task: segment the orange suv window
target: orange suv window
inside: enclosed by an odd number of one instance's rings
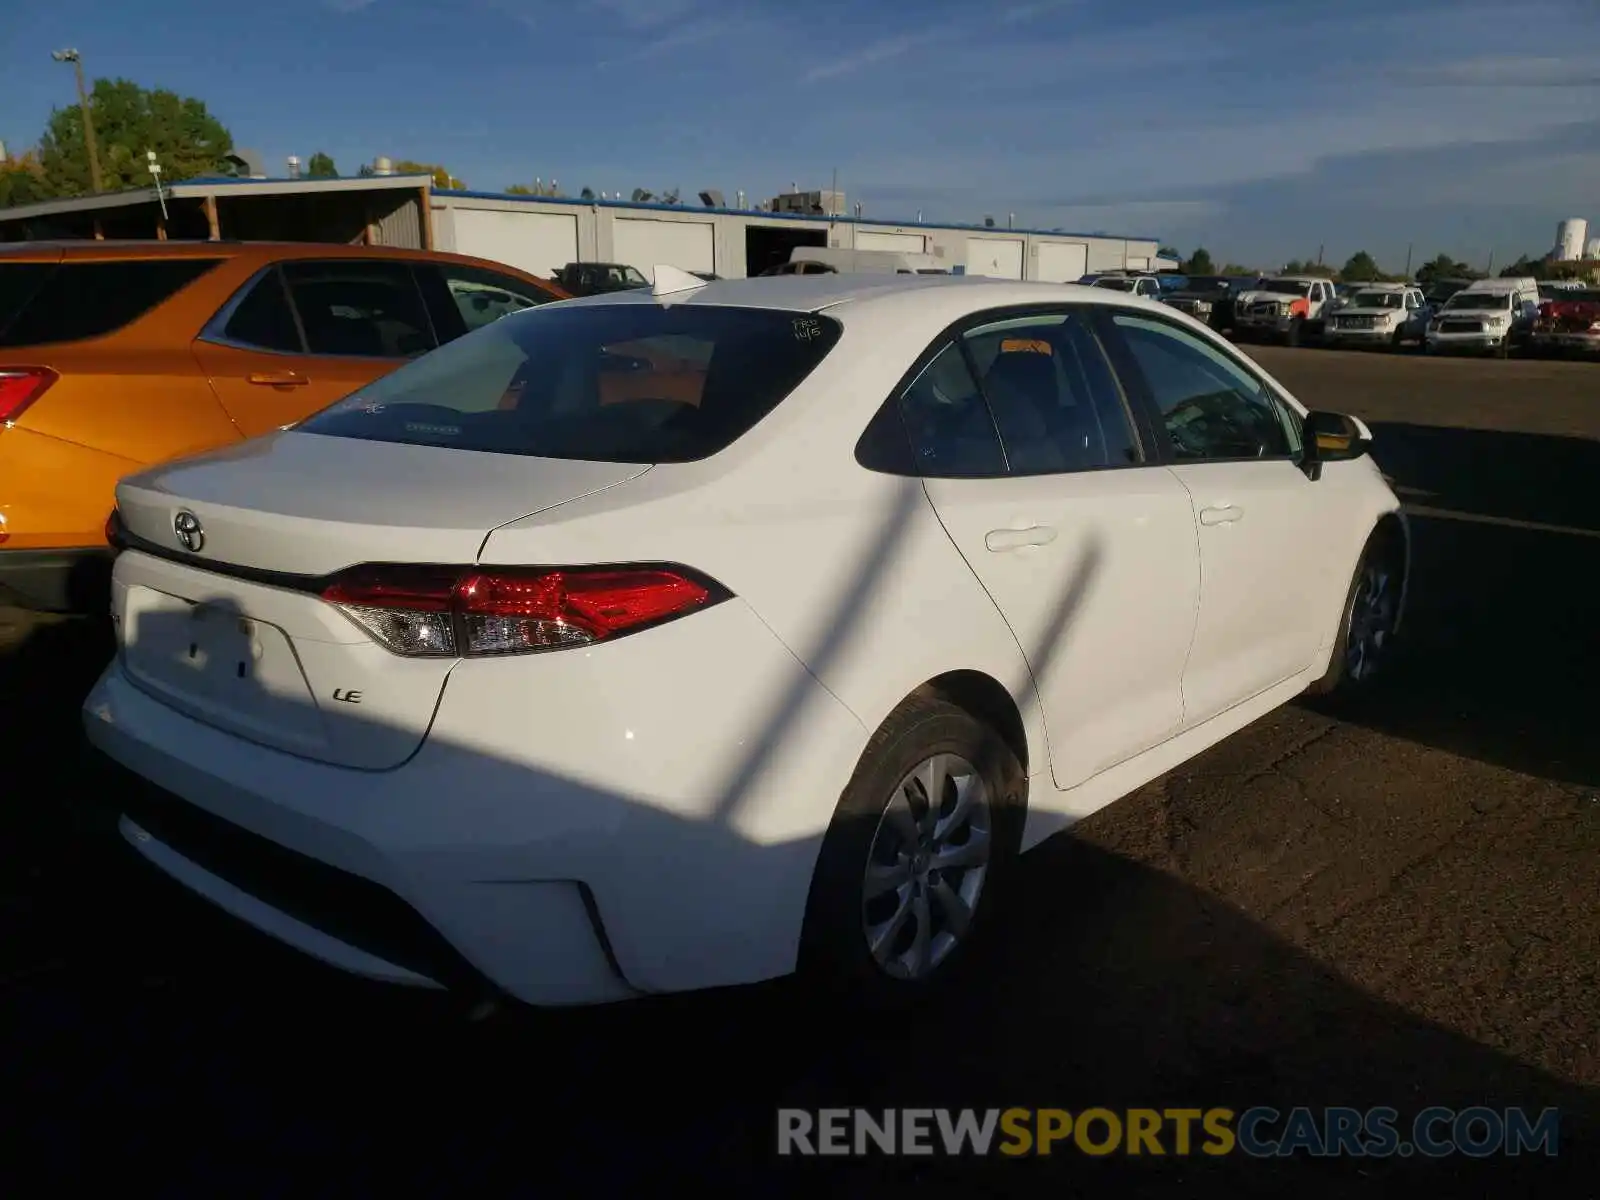
[[[69,262],[50,264],[0,262],[0,347],[21,347],[83,340],[112,334],[158,306],[219,264],[220,260],[180,259],[152,259],[102,262]],[[13,304],[17,311],[8,314],[5,309]]]

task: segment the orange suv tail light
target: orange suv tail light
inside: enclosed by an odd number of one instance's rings
[[[56,372],[47,368],[0,368],[0,424],[12,423],[58,379]]]

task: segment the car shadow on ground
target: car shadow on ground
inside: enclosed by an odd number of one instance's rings
[[[1407,504],[1413,533],[1412,590],[1401,649],[1386,687],[1358,710],[1343,714],[1368,727],[1542,778],[1585,787],[1600,786],[1600,741],[1593,733],[1595,671],[1600,667],[1600,623],[1595,617],[1600,578],[1600,442],[1585,439],[1374,422],[1374,455]]]
[[[1372,997],[1212,895],[1075,837],[1057,838],[1029,856],[1000,915],[1008,928],[943,1001],[901,1016],[843,1011],[787,982],[582,1011],[510,1011],[469,1023],[453,999],[361,983],[321,967],[241,926],[154,874],[115,838],[92,836],[66,817],[68,795],[116,796],[129,782],[89,751],[78,729],[78,702],[107,655],[103,628],[60,621],[0,650],[0,693],[9,705],[0,748],[10,768],[0,895],[15,937],[5,939],[0,1044],[14,1097],[11,1138],[57,1181],[113,1163],[169,1195],[247,1189],[262,1194],[482,1187],[599,1191],[686,1178],[774,1194],[940,1192],[1035,1196],[1044,1188],[1142,1195],[1212,1186],[1245,1195],[1339,1196],[1372,1190],[1581,1194],[1599,1163],[1600,1113],[1583,1090]],[[1408,1118],[1429,1105],[1558,1108],[1565,1114],[1559,1157],[1260,1161],[1241,1156],[1092,1159],[1074,1151],[1018,1163],[913,1159],[810,1162],[775,1157],[777,1107],[1199,1107],[1392,1106]],[[588,802],[622,807],[653,838],[670,843],[675,818],[596,792]],[[722,822],[693,836],[718,838],[729,857],[783,855],[785,848],[752,845]]]

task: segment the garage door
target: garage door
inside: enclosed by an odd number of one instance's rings
[[[687,271],[714,272],[713,226],[706,222],[677,221],[643,218],[615,218],[613,222],[613,260],[619,263],[633,266],[653,281],[653,268],[660,263]]]
[[[1081,243],[1039,243],[1037,249],[1036,278],[1041,281],[1052,282],[1075,282],[1087,272],[1088,246]]]
[[[978,238],[968,238],[966,266],[968,274],[1019,280],[1023,279],[1023,239]]]
[[[855,234],[854,248],[858,250],[885,251],[922,254],[925,250],[925,235],[862,230],[858,229]]]
[[[579,260],[577,215],[501,210],[453,209],[456,252],[505,263],[542,277],[551,277],[562,265]]]

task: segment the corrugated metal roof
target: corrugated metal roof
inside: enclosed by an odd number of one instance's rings
[[[313,193],[321,191],[356,191],[366,188],[379,190],[426,185],[438,197],[675,213],[699,213],[796,223],[833,223],[901,229],[941,229],[1000,237],[1021,236],[1161,242],[1156,236],[1030,228],[1007,228],[955,222],[923,222],[866,217],[771,212],[723,207],[707,208],[679,204],[522,195],[474,190],[453,190],[433,188],[429,174],[255,180],[221,176],[195,178],[165,186],[168,197],[195,198],[221,191],[240,192],[257,188],[284,193]],[[153,187],[0,208],[0,222],[156,201]]]
[[[432,195],[448,198],[486,199],[503,201],[680,213],[700,213],[772,220],[820,223],[835,223],[908,229],[943,229],[999,236],[1034,236],[1155,242],[1159,245],[1161,239],[1151,236],[1101,232],[1089,233],[1051,229],[990,227],[983,225],[952,222],[935,222],[862,217],[772,212],[724,207],[708,208],[689,205],[615,200],[586,200],[569,197],[530,196],[483,191],[432,189]]]

